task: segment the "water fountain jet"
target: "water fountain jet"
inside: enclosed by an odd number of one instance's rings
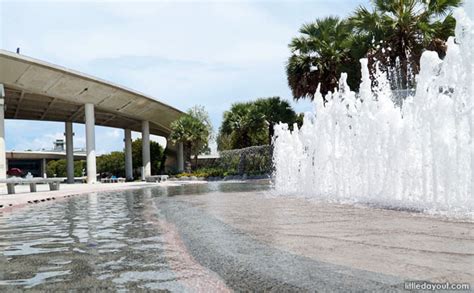
[[[346,74],[342,74],[338,90],[326,96],[327,104],[323,105],[321,94],[317,93],[314,102],[314,112],[305,114],[304,122],[301,128],[290,131],[287,125],[281,124],[275,127],[274,149],[273,160],[275,165],[274,184],[276,193],[282,195],[304,196],[317,199],[341,202],[360,202],[398,208],[416,209],[465,217],[474,217],[474,175],[473,78],[472,74],[474,63],[473,45],[474,26],[460,8],[454,14],[457,20],[455,38],[449,38],[447,56],[441,61],[435,52],[426,51],[420,59],[421,69],[417,79],[416,93],[405,100],[401,108],[394,105],[390,86],[385,74],[379,73],[376,77],[376,86],[372,87],[366,60],[362,59],[362,79],[359,94],[351,92],[346,82]]]

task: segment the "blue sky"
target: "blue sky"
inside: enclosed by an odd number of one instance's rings
[[[233,102],[251,100],[259,97],[278,96],[291,100],[291,94],[287,86],[284,66],[289,53],[287,45],[302,24],[323,16],[333,15],[346,16],[360,4],[368,5],[368,0],[256,1],[93,1],[16,1],[0,0],[0,48],[13,51],[20,46],[22,54],[81,71],[143,92],[182,110],[197,104],[204,105],[211,117],[215,130],[219,127],[223,113]],[[51,148],[53,139],[63,137],[64,123],[10,120],[6,124],[6,141],[8,150]],[[96,127],[96,147],[99,153],[123,149],[123,131],[119,129]],[[75,123],[75,147],[84,147],[84,126]],[[309,101],[291,103],[297,111],[308,111],[311,107]],[[472,0],[468,11],[472,18]]]

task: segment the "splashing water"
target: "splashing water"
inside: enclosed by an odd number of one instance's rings
[[[444,60],[440,60],[435,52],[427,51],[421,57],[421,69],[417,79],[416,94],[404,101],[402,108],[394,106],[389,83],[384,74],[380,73],[376,76],[377,86],[372,89],[366,59],[362,59],[362,80],[358,96],[346,84],[346,74],[341,75],[339,90],[325,97],[329,102],[323,106],[321,94],[316,94],[314,101],[314,113],[306,113],[302,127],[291,132],[286,124],[275,126],[274,153],[273,157],[275,166],[274,179],[275,190],[278,194],[302,196],[338,202],[359,202],[399,208],[413,208],[425,211],[474,218],[474,157],[473,94],[474,26],[460,8],[454,14],[457,20],[456,37],[448,39],[448,51]]]

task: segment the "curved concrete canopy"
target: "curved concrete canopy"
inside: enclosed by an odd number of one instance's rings
[[[20,159],[18,160],[37,160],[42,159],[53,160],[66,159],[66,152],[41,151],[9,151],[5,153],[8,160]],[[77,160],[82,160],[86,159],[86,153],[73,153],[74,159]]]
[[[84,123],[84,104],[93,103],[95,107],[95,125],[130,129],[136,131],[141,131],[141,121],[150,121],[150,133],[167,137],[170,133],[170,124],[184,113],[155,99],[138,92],[82,73],[59,66],[11,52],[0,50],[0,84],[4,84],[5,90],[5,118],[16,119],[55,121],[67,121],[79,123]]]

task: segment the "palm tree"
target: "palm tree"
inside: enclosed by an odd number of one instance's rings
[[[328,92],[334,90],[337,86],[339,77],[344,67],[350,64],[354,64],[354,59],[351,53],[351,45],[354,39],[351,29],[348,27],[347,22],[336,17],[326,17],[328,18],[318,19],[312,23],[304,24],[299,31],[302,35],[293,39],[289,45],[292,54],[289,58],[286,68],[288,83],[293,95],[294,99],[308,98],[313,99],[318,86],[323,96]]]
[[[230,110],[225,112],[224,113],[223,121],[219,131],[218,143],[225,140],[230,140],[230,143],[227,143],[227,147],[230,146],[233,148],[242,148],[254,145],[262,144],[262,137],[267,137],[261,132],[265,127],[265,121],[263,115],[255,110],[255,104],[250,102],[244,103],[236,103],[232,105]],[[224,145],[218,145],[218,150],[223,150]]]
[[[193,154],[195,161],[195,165],[197,168],[198,159],[198,155],[202,153],[209,152],[209,141],[212,137],[212,126],[208,114],[202,106],[196,106],[189,109],[187,113],[171,123],[171,131],[170,138],[173,143],[183,143],[185,153],[185,158],[189,158]]]
[[[419,60],[424,49],[436,50],[442,59],[446,52],[445,42],[449,36],[454,35],[455,20],[451,15],[452,9],[461,5],[462,0],[372,0],[374,8],[371,12],[361,5],[349,19],[350,25],[354,28],[354,32],[364,38],[370,46],[367,53],[372,72],[374,68],[374,63],[378,61],[381,65],[394,68],[399,67],[402,87],[412,87],[414,79],[410,77],[419,72]]]
[[[262,98],[255,101],[255,109],[256,115],[263,115],[263,118],[268,126],[268,144],[271,144],[274,133],[274,125],[280,122],[286,123],[291,126],[296,120],[296,114],[289,103],[285,100],[281,100],[280,97],[271,97],[269,98]]]
[[[218,150],[238,149],[258,145],[271,144],[274,133],[274,124],[281,122],[291,125],[297,120],[297,116],[288,101],[283,100],[279,97],[270,97],[268,98],[260,98],[253,102],[237,103],[233,104],[229,111],[224,112],[223,120],[217,138]]]

